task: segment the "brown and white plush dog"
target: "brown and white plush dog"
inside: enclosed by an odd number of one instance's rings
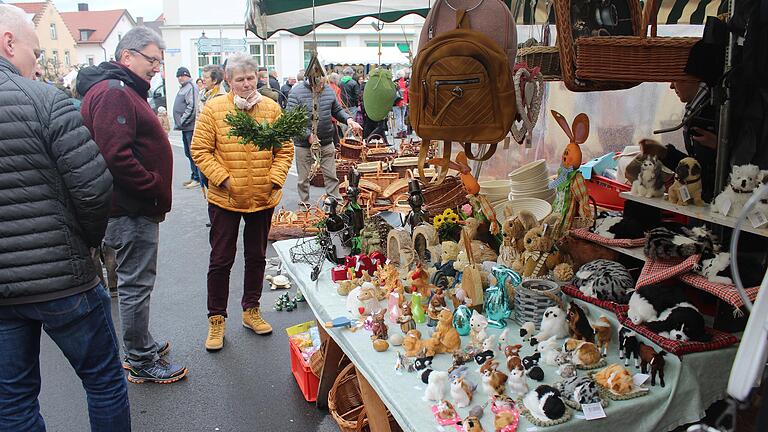
[[[701,174],[701,167],[698,161],[690,156],[681,160],[675,170],[675,183],[669,188],[667,199],[674,204],[686,206],[691,203],[697,206],[703,206],[704,202],[701,197],[702,189]],[[681,191],[684,186],[687,190],[687,194]]]

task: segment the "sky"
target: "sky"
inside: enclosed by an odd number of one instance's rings
[[[61,12],[70,12],[77,11],[77,3],[89,3],[89,10],[127,9],[134,18],[141,16],[148,20],[155,20],[162,12],[163,0],[131,0],[129,1],[121,0],[54,0],[55,7]],[[6,3],[21,3],[39,1],[43,0],[5,0]]]

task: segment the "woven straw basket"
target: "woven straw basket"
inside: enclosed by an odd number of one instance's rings
[[[561,290],[558,284],[551,281],[540,279],[533,279],[525,281],[515,289],[514,306],[514,320],[517,324],[522,325],[526,322],[533,322],[538,330],[543,314],[548,307],[561,305]]]

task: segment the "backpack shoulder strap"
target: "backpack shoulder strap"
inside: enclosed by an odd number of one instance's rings
[[[463,146],[466,155],[468,159],[472,160],[481,161],[485,161],[489,159],[496,152],[497,148],[497,144],[490,144],[488,148],[485,153],[480,156],[476,156],[472,151],[472,143],[464,143]]]

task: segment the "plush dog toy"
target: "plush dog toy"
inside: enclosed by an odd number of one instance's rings
[[[758,188],[762,176],[759,168],[754,165],[743,165],[739,166],[734,166],[731,173],[729,183],[725,188],[714,200],[711,211],[715,213],[719,213],[725,216],[737,216],[740,212],[750,197],[753,191]]]
[[[633,182],[630,193],[633,195],[650,198],[663,196],[664,190],[664,182],[662,174],[663,165],[655,156],[650,155],[637,156],[641,159],[640,172],[637,179]]]
[[[703,206],[704,202],[701,197],[702,190],[701,171],[701,167],[698,161],[690,156],[681,160],[675,170],[675,182],[669,189],[667,198],[671,203],[686,206],[691,202],[697,206]]]

